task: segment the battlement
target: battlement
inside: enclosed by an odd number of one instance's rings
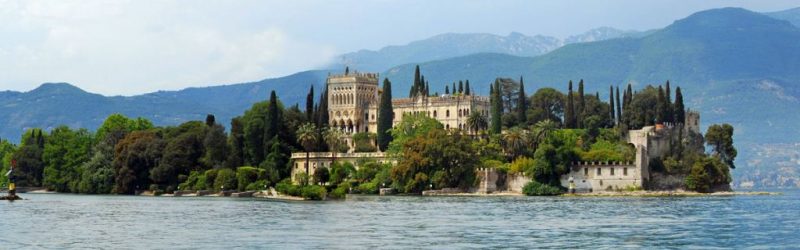
[[[632,162],[611,162],[607,161],[603,162],[596,162],[592,161],[594,162],[572,162],[572,166],[575,167],[591,166],[598,167],[602,167],[606,166],[608,167],[629,166],[634,166],[636,165]]]
[[[327,84],[352,83],[361,83],[372,84],[377,85],[378,83],[379,73],[368,73],[354,72],[350,72],[345,74],[329,74],[327,78]]]

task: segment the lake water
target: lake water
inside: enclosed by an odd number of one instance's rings
[[[784,191],[783,195],[771,196],[698,197],[682,198],[514,197],[402,197],[354,196],[345,201],[309,202],[283,202],[238,198],[99,196],[59,194],[21,194],[28,200],[12,202],[0,201],[0,249],[37,248],[159,249],[196,248],[218,249],[233,248],[285,249],[306,248],[486,248],[509,247],[534,248],[751,248],[800,248],[800,191]]]

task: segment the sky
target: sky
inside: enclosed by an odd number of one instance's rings
[[[760,12],[778,11],[800,6],[797,0],[756,1],[714,0],[699,1],[629,0],[612,1],[592,0],[541,1],[491,0],[459,1],[448,0],[428,1],[421,0],[329,1],[241,1],[165,0],[156,1],[110,0],[18,1],[0,0],[0,90],[29,91],[46,82],[67,82],[90,92],[108,95],[133,95],[156,91],[256,81],[267,78],[279,77],[324,66],[339,54],[365,49],[376,50],[388,45],[400,45],[444,33],[489,33],[501,35],[518,32],[528,35],[545,35],[563,38],[603,26],[627,30],[647,30],[666,26],[697,11],[723,7],[741,7]]]

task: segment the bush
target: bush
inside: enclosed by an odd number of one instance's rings
[[[373,182],[369,182],[361,184],[357,187],[358,192],[362,193],[363,194],[377,194],[378,192],[378,184]]]
[[[559,195],[563,193],[563,191],[561,188],[548,185],[539,183],[535,181],[531,181],[523,187],[523,194],[530,196],[548,196]]]
[[[316,185],[310,185],[302,187],[301,197],[312,200],[324,200],[327,194],[327,190],[324,187]]]
[[[229,169],[220,169],[216,174],[214,181],[213,189],[217,191],[228,190],[235,190],[237,185],[236,174],[233,170]]]
[[[237,168],[236,174],[238,190],[241,191],[245,191],[249,185],[265,177],[265,170],[256,168],[254,167],[246,166]],[[263,185],[260,187],[263,188]]]
[[[179,190],[189,190],[194,189],[197,183],[199,178],[202,174],[200,172],[196,171],[191,171],[190,174],[183,183],[179,184],[178,187]]]
[[[287,178],[280,182],[276,185],[276,191],[277,191],[285,195],[294,196],[299,196],[301,195],[301,191],[300,186],[299,186],[292,184],[291,180]]]
[[[269,182],[266,180],[259,180],[248,184],[245,188],[244,190],[247,191],[254,191],[266,189],[264,188],[269,185]]]
[[[533,159],[523,156],[516,158],[509,166],[508,172],[509,174],[513,174],[527,172],[532,171],[532,170],[534,166],[535,162]]]
[[[317,184],[323,184],[327,183],[330,179],[330,172],[328,168],[323,166],[320,166],[314,171],[313,176],[313,181]]]
[[[197,189],[200,190],[214,190],[215,182],[218,171],[219,170],[213,169],[209,170],[207,170],[204,175],[205,176],[205,180],[204,180],[202,189]]]
[[[372,133],[367,133],[363,132],[361,133],[355,133],[352,137],[353,142],[355,145],[354,152],[374,152],[378,150],[373,143],[376,135]]]
[[[341,199],[346,198],[346,194],[347,194],[350,188],[350,184],[348,183],[343,183],[339,185],[330,193],[329,197],[333,199]]]

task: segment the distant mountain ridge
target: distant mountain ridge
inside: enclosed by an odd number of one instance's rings
[[[624,31],[609,27],[600,27],[581,34],[571,36],[563,40],[554,37],[541,35],[529,36],[517,32],[513,32],[506,36],[482,33],[469,33],[465,34],[449,33],[438,35],[404,45],[387,46],[377,51],[365,50],[349,53],[338,56],[335,64],[329,68],[342,68],[346,66],[366,71],[384,71],[394,66],[405,64],[438,60],[478,53],[498,53],[519,56],[536,56],[544,54],[567,44],[598,41],[624,37],[635,37],[643,32],[631,31]]]

